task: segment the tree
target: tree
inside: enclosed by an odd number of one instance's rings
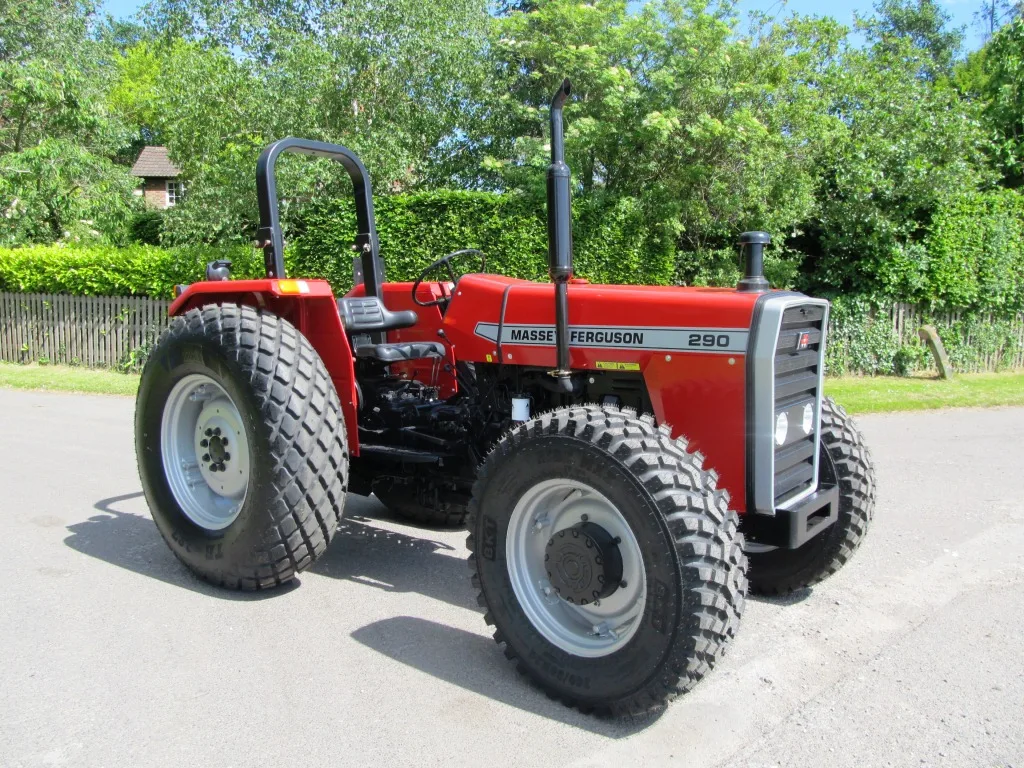
[[[95,4],[83,1],[24,0],[0,6],[0,166],[4,170],[0,177],[0,236],[8,242],[23,240],[35,242],[107,234],[117,240],[123,231],[125,213],[136,205],[127,169],[113,165],[108,158],[124,146],[131,133],[106,110],[107,60],[101,45],[89,34]]]
[[[860,26],[867,33],[868,39],[876,48],[891,53],[916,49],[923,52],[922,73],[933,79],[950,73],[961,49],[964,37],[964,28],[949,29],[951,17],[936,0],[879,0],[875,7],[875,16],[860,20]],[[900,45],[900,40],[909,42],[913,49]]]
[[[186,0],[156,3],[149,11],[160,35],[184,34],[190,42],[171,43],[170,76],[159,79],[161,110],[172,118],[162,131],[174,159],[183,168],[190,190],[184,206],[176,206],[167,223],[170,237],[176,239],[246,239],[253,233],[256,212],[252,176],[258,151],[272,140],[291,134],[348,145],[362,157],[377,189],[425,185],[432,156],[450,137],[464,130],[464,107],[473,101],[472,84],[480,81],[484,29],[488,18],[483,0],[442,0],[427,4],[417,0],[273,2],[227,4]],[[348,183],[336,163],[282,162],[282,189],[287,215],[297,202]]]
[[[992,38],[985,48],[984,67],[986,75],[980,90],[985,101],[984,112],[985,119],[995,138],[995,158],[1003,173],[1006,186],[1018,188],[1024,185],[1024,19],[1018,19],[1004,27]]]

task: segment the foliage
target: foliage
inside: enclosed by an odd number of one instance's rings
[[[132,215],[141,205],[141,201],[132,194],[137,182],[124,169],[67,139],[46,139],[34,146],[16,153],[0,155],[0,245],[23,243],[45,243],[57,241],[100,240],[105,236],[114,243],[124,243],[127,238],[127,227]]]
[[[936,370],[931,354],[916,337],[919,326],[926,324],[934,325],[957,372],[1009,369],[1024,350],[1021,334],[1024,323],[1024,315],[976,310],[959,312],[938,311],[926,312],[917,325],[905,329],[908,335],[901,339],[885,312],[892,302],[881,297],[839,296],[832,299],[829,334],[826,349],[826,373],[832,377],[854,374],[877,375],[909,375],[919,371]]]
[[[995,144],[996,160],[1002,169],[1008,185],[1012,187],[1024,187],[1024,18],[1018,18],[995,35],[986,48],[985,59],[986,76],[982,93],[985,100],[985,118],[997,136]]]
[[[147,245],[160,245],[162,240],[164,221],[164,212],[160,210],[148,209],[136,214],[130,224],[130,237],[132,242]]]
[[[912,267],[924,278],[918,286],[905,280],[894,282],[893,291],[910,299],[948,307],[986,309],[1014,312],[1024,310],[1024,195],[1012,190],[996,190],[991,192],[960,195],[943,205],[933,219],[925,241],[926,255]]]
[[[255,227],[255,200],[252,174],[259,151],[274,139],[292,135],[343,144],[354,150],[372,172],[376,190],[417,187],[434,153],[465,127],[466,107],[480,78],[484,27],[488,19],[484,0],[440,0],[426,4],[416,0],[358,0],[341,4],[327,0],[292,3],[241,2],[230,4],[200,0],[167,0],[153,4],[153,24],[169,38],[165,71],[174,75],[160,79],[159,99],[173,119],[164,132],[173,159],[183,168],[192,197],[168,217],[168,235],[173,242],[242,241],[250,239]],[[280,165],[282,196],[290,203],[346,189],[347,177],[337,165],[327,161],[315,163],[289,158]]]
[[[262,257],[252,248],[237,248],[183,247],[168,249],[139,245],[118,248],[104,245],[80,246],[57,245],[0,249],[0,291],[118,296],[135,295],[170,298],[175,284],[195,282],[203,277],[207,262],[224,257],[233,261],[233,276],[239,278],[263,276]]]
[[[470,247],[485,251],[488,271],[529,279],[547,279],[547,242],[543,207],[530,197],[479,192],[438,191],[380,197],[375,213],[388,280],[413,280],[428,263],[453,250]],[[645,233],[642,215],[629,199],[605,203],[592,197],[574,206],[575,274],[600,283],[664,284],[672,281],[672,254]],[[303,220],[305,231],[295,245],[295,274],[326,277],[340,290],[351,286],[351,246],[356,230],[353,204],[346,199],[315,204]]]

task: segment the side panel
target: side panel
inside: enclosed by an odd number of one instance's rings
[[[705,454],[707,466],[720,474],[719,486],[729,491],[734,509],[746,512],[746,359],[750,325],[756,295],[740,294],[730,289],[612,286],[571,284],[569,288],[571,344],[571,367],[575,370],[641,370],[659,423],[670,424],[674,436],[685,435],[691,448]],[[554,364],[554,286],[487,275],[464,276],[442,324],[462,360],[553,368]],[[502,319],[501,304],[507,290],[506,309]]]
[[[191,309],[214,303],[236,303],[270,311],[294,324],[307,338],[320,355],[337,391],[345,421],[350,450],[354,456],[360,454],[357,423],[357,397],[353,354],[342,325],[331,287],[325,280],[266,280],[198,282],[189,286],[170,306],[169,312],[171,316],[181,315]]]

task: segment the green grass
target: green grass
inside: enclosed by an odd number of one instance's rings
[[[975,407],[1024,405],[1024,372],[962,375],[948,382],[934,378],[854,377],[826,380],[825,390],[852,413],[861,413],[918,410],[951,407]],[[135,396],[140,376],[103,370],[61,366],[19,365],[0,362],[0,387]]]
[[[36,365],[21,365],[9,363],[0,363],[0,387],[20,389],[47,390],[100,394],[134,396],[137,392],[140,377],[136,374],[124,374],[113,371],[66,366]]]
[[[833,397],[852,413],[864,413],[919,410],[952,407],[979,407],[1024,405],[1024,372],[973,374],[960,375],[951,380],[919,377],[904,378],[892,377],[851,377],[835,379],[826,379],[825,392]]]

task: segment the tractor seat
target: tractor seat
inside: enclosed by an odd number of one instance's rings
[[[349,335],[375,333],[412,327],[418,320],[417,312],[410,310],[393,312],[387,309],[377,296],[341,298],[337,300],[338,309],[344,328]]]
[[[412,327],[418,320],[417,312],[410,310],[393,312],[387,309],[377,296],[341,298],[337,300],[339,314],[347,334],[353,338],[355,356],[361,358],[371,358],[387,363],[392,363],[427,358],[444,358],[446,354],[445,346],[438,342],[375,343],[370,340],[370,334]]]
[[[446,353],[444,345],[438,342],[409,342],[403,343],[362,344],[355,347],[354,352],[357,358],[372,358],[387,363],[393,363],[426,358],[444,358]]]

